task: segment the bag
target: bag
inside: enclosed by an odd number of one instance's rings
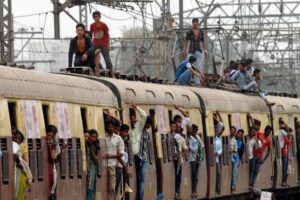
[[[181,75],[183,73],[187,70],[187,67],[186,66],[188,62],[188,60],[184,60],[177,68],[175,74],[175,83]]]

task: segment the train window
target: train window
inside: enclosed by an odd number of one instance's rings
[[[88,129],[87,122],[87,109],[85,108],[80,108],[81,114],[82,123],[83,127],[83,131],[87,130]]]
[[[43,154],[42,143],[41,139],[36,139],[36,143],[37,155],[37,171],[38,181],[43,181],[43,179],[44,169],[43,171],[44,165]]]
[[[76,152],[77,150],[76,155],[77,155],[76,159],[77,157],[76,161],[77,171],[77,176],[78,178],[82,178],[83,172],[83,170],[82,161],[83,163],[82,156],[81,143],[80,138],[76,138]]]
[[[37,157],[36,152],[34,146],[34,139],[29,139],[27,140],[28,144],[28,148],[29,160],[29,164],[32,174],[32,182],[35,182],[37,170]]]
[[[42,107],[44,119],[45,126],[46,128],[49,124],[49,105],[43,104]]]
[[[17,121],[16,116],[17,118],[16,111],[16,103],[14,102],[10,102],[8,103],[9,115],[10,119],[11,127],[17,127]]]
[[[148,145],[148,150],[149,160],[150,164],[153,164],[154,160],[154,150],[153,146],[157,146],[154,144],[153,145],[154,141],[154,140],[150,135],[150,139]],[[156,129],[155,131],[156,127],[155,120],[154,121],[155,117],[155,111],[154,109],[150,109],[149,111],[150,115],[151,120],[152,118],[152,122],[151,129],[152,135],[155,135]]]

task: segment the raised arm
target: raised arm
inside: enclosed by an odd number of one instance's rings
[[[186,112],[181,108],[177,106],[175,106],[175,109],[179,111],[180,111],[181,114],[185,117],[189,117],[188,113]]]

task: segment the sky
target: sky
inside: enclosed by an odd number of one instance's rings
[[[36,30],[40,30],[45,27],[45,33],[44,37],[53,37],[54,33],[53,19],[53,15],[51,11],[53,10],[53,6],[50,0],[28,0],[22,1],[18,0],[14,0],[12,7],[14,18],[14,27],[17,29],[22,27],[31,29],[32,27]],[[139,19],[132,16],[123,11],[116,10],[94,4],[92,4],[95,9],[99,10],[102,14],[102,19],[108,26],[110,30],[111,37],[122,37],[122,30],[135,26],[141,26],[141,23]],[[61,25],[61,38],[74,36],[75,32],[75,27],[76,23],[68,17],[65,13],[61,13],[60,17]],[[78,19],[79,11],[79,7],[74,7],[67,9],[74,17]],[[88,22],[89,24],[93,21],[90,12]],[[160,10],[154,8],[154,13]],[[25,16],[33,14],[36,14],[32,16]],[[64,2],[63,0],[59,2]],[[149,25],[151,23],[148,21]]]

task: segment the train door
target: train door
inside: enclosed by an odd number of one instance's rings
[[[207,194],[207,177],[208,179],[207,170],[207,161],[205,151],[205,143],[204,141],[205,139],[203,131],[203,123],[200,110],[198,108],[194,109],[189,110],[189,115],[191,124],[194,124],[198,126],[198,134],[200,137],[202,141],[202,146],[201,144],[202,150],[201,148],[203,159],[200,163],[200,165],[198,171],[198,177],[197,194],[198,198],[206,198]]]
[[[102,158],[106,157],[105,156],[107,152],[105,134],[104,116],[103,112],[103,108],[95,107],[90,106],[86,109],[87,129],[94,129],[98,131],[99,137],[100,152],[98,155],[98,165],[97,178],[96,191],[96,195],[95,200],[98,200],[107,199],[107,185],[108,181],[107,170],[107,160]],[[83,108],[82,111],[82,115],[83,115],[85,111]]]
[[[248,155],[246,154],[247,144],[248,130],[246,113],[230,113],[232,114],[228,115],[229,121],[231,126],[235,126],[237,131],[242,130],[245,132],[241,135],[241,139],[243,143],[241,158],[239,161],[238,174],[237,184],[236,187],[237,194],[244,193],[248,192],[249,186],[249,167],[247,157]]]
[[[47,167],[46,163],[48,162],[47,146],[45,139],[45,126],[43,114],[43,110],[42,103],[37,101],[31,100],[23,100],[18,102],[19,106],[21,124],[18,126],[21,131],[24,135],[27,140],[28,159],[28,163],[31,170],[32,176],[31,192],[28,195],[30,199],[44,199],[48,198],[48,189],[47,182],[48,184]]]
[[[0,139],[0,146],[2,153],[2,159],[0,159],[0,199],[2,200],[9,199],[13,199],[14,189],[14,162],[12,150],[12,142],[11,127],[16,125],[16,104],[9,102],[9,104],[5,98],[0,101],[0,118],[1,122]]]
[[[222,141],[222,145],[223,149],[222,155],[220,156],[221,174],[220,183],[221,181],[221,191],[220,195],[223,196],[230,195],[231,193],[231,181],[232,169],[231,162],[230,143],[230,136],[229,138],[230,132],[230,125],[228,117],[228,114],[223,112],[219,114],[221,115],[224,125],[225,129],[221,137]]]
[[[268,189],[272,187],[274,174],[274,164],[273,164],[275,157],[275,150],[272,143],[272,147],[271,152],[268,158],[260,167],[259,173],[257,177],[256,182],[254,187],[257,187],[263,189]],[[261,121],[261,125],[260,130],[262,132],[264,132],[264,130],[267,125],[271,125],[270,119],[268,114],[266,113],[261,113],[257,114],[251,114],[253,117]],[[267,152],[267,147],[263,155],[263,157],[265,157]],[[273,137],[271,134],[269,137],[271,140],[272,142]]]

